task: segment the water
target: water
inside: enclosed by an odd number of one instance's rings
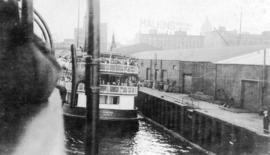
[[[100,132],[99,145],[99,154],[104,155],[155,155],[174,154],[199,155],[203,154],[189,145],[181,141],[158,129],[153,125],[145,121],[140,120],[136,123],[129,123],[103,122],[101,128]],[[68,155],[77,155],[84,154],[84,126],[76,121],[72,120],[72,121],[66,119],[65,127],[66,143],[66,151]]]

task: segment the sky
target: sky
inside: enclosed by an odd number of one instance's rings
[[[202,23],[208,18],[213,27],[225,26],[229,30],[235,30],[239,31],[241,9],[242,11],[242,32],[259,33],[270,30],[270,0],[100,0],[100,21],[108,24],[108,39],[110,42],[112,33],[115,34],[116,41],[126,44],[132,43],[137,33],[144,28],[139,22],[143,20],[162,21],[172,21],[180,23],[186,23],[190,25],[187,29],[188,34],[199,35]],[[53,36],[56,41],[61,41],[66,38],[73,38],[74,28],[77,27],[78,13],[80,16],[80,26],[82,26],[86,5],[86,0],[34,0],[34,7],[40,12],[47,22],[52,32]]]

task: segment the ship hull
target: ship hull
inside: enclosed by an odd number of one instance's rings
[[[140,119],[137,114],[137,110],[131,110],[107,109],[99,109],[99,118],[100,120],[109,121],[135,121]],[[86,118],[86,108],[84,107],[73,107],[73,108],[68,105],[64,105],[63,108],[63,112],[65,117],[74,117],[84,119]]]

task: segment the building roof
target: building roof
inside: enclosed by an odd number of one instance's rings
[[[140,59],[155,59],[155,57],[158,59],[167,60],[171,60],[192,61],[199,61],[212,62],[216,62],[234,57],[243,55],[266,48],[266,46],[264,45],[257,45],[253,46],[231,46],[227,47],[209,48],[186,49],[163,50],[148,51],[142,52],[138,52],[131,54],[131,56]]]
[[[111,52],[115,53],[128,54],[128,55],[131,54],[139,52],[147,51],[160,50],[160,49],[147,44],[142,43],[138,43],[140,44],[136,44],[127,46],[120,47],[112,50],[114,51]]]
[[[264,50],[257,50],[257,51],[250,53],[239,56],[234,57],[227,59],[216,62],[216,63],[225,64],[238,64],[255,65],[263,65],[264,61]],[[270,48],[266,49],[266,53],[265,55],[266,61],[266,65],[270,65]]]

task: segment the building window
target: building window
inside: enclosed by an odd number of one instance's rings
[[[150,76],[151,72],[150,74],[150,68],[147,68],[146,71],[146,80],[150,80]]]
[[[159,71],[158,69],[155,69],[155,80],[157,80],[157,76]]]
[[[173,70],[176,70],[176,65],[173,65]]]
[[[162,70],[161,75],[161,81],[164,81],[165,75],[167,79],[167,70]]]

